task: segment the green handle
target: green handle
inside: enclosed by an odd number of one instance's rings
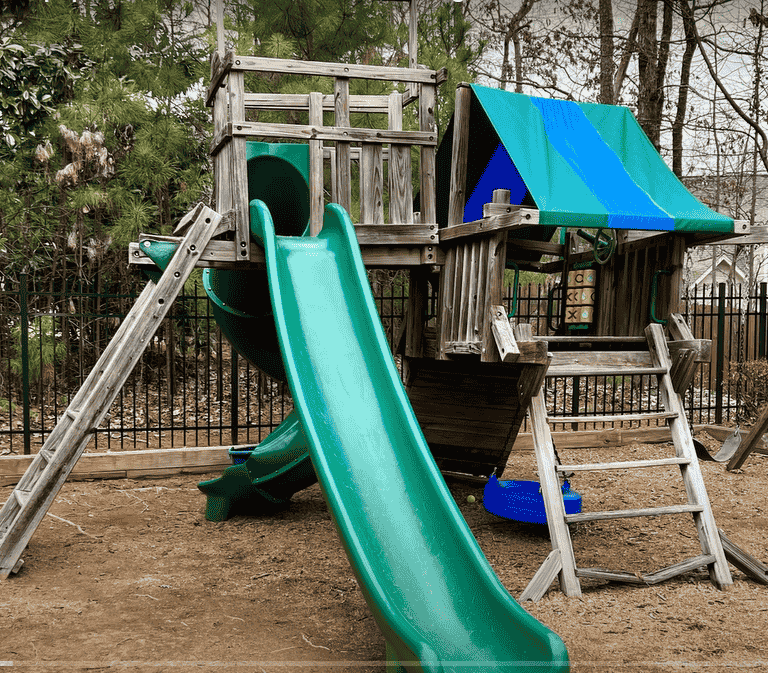
[[[667,323],[667,319],[656,318],[656,302],[658,286],[658,279],[659,275],[672,275],[672,271],[664,269],[655,272],[652,278],[651,293],[651,297],[650,316],[651,322],[663,325],[664,327]]]
[[[519,275],[520,271],[518,265],[514,261],[508,260],[506,262],[506,268],[513,268],[515,272],[513,284],[513,291],[511,303],[511,309],[508,315],[508,319],[514,317],[517,308],[518,290]]]

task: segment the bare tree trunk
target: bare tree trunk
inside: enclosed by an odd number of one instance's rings
[[[672,127],[672,170],[680,179],[683,174],[683,141],[683,130],[687,109],[687,103],[690,86],[690,79],[691,63],[697,47],[693,24],[693,14],[687,2],[679,2],[686,41],[686,45],[681,64],[676,115]]]
[[[600,89],[599,102],[605,104],[611,104],[615,103],[614,92],[614,50],[613,39],[614,27],[612,7],[612,0],[599,0],[600,47]]]
[[[659,95],[658,84],[658,64],[657,19],[658,0],[638,0],[639,23],[638,28],[638,77],[637,115],[639,123],[654,146],[658,149],[660,144],[660,125],[657,120],[658,99]]]

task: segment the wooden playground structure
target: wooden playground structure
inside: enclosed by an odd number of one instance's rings
[[[469,192],[467,168],[471,161],[472,89],[459,85],[451,134],[450,175],[438,176],[435,107],[445,73],[416,66],[415,2],[411,2],[410,68],[268,59],[224,53],[223,36],[211,62],[211,80],[206,97],[215,121],[211,147],[215,176],[214,210],[201,205],[182,220],[172,237],[144,236],[129,249],[130,262],[140,268],[154,265],[142,247],[152,241],[174,243],[179,250],[157,283],[150,281],[113,341],[0,512],[0,579],[17,570],[25,546],[85,447],[91,428],[98,426],[147,343],[194,267],[243,270],[264,268],[264,253],[251,238],[246,153],[248,139],[308,144],[309,235],[319,233],[325,203],[334,201],[355,215],[355,228],[366,266],[410,271],[406,316],[397,339],[397,354],[402,356],[406,391],[440,470],[483,477],[503,470],[518,432],[528,413],[553,550],[521,598],[539,599],[557,576],[566,595],[580,596],[580,577],[652,584],[706,565],[713,584],[724,589],[733,582],[703,482],[680,396],[691,383],[698,363],[709,359],[709,342],[695,339],[679,314],[683,261],[686,247],[747,233],[748,227],[739,221],[729,233],[617,232],[613,241],[602,243],[597,233],[589,250],[578,251],[571,230],[558,242],[525,236],[540,225],[538,209],[510,202],[507,184],[496,185],[480,219],[464,221]],[[665,459],[560,465],[552,441],[550,423],[579,423],[583,417],[548,417],[541,386],[555,377],[621,377],[636,375],[657,379],[663,409],[654,412],[592,416],[590,422],[664,422],[669,426],[675,451]],[[647,576],[577,567],[568,524],[602,518],[691,515],[700,540],[701,554]],[[561,496],[561,474],[581,470],[649,469],[677,464],[688,499],[687,504],[565,515]],[[535,336],[528,325],[512,325],[502,304],[504,273],[510,267],[561,275],[565,294],[558,304],[559,336]],[[247,92],[245,86],[248,72],[331,78],[333,94],[285,95]],[[350,81],[359,79],[402,83],[402,90],[386,95],[350,95]],[[603,245],[611,244],[613,253],[599,264],[599,280],[583,272]],[[288,112],[305,123],[253,121],[259,112]],[[404,109],[415,108],[419,130],[404,130]],[[380,121],[375,128],[360,128],[355,117],[363,114]],[[419,175],[418,211],[414,206],[412,175]],[[668,339],[661,324],[648,319],[651,312],[666,321]],[[432,296],[437,295],[436,317],[427,308]],[[569,317],[587,307],[588,320]],[[580,333],[567,330],[569,324],[587,325]],[[437,216],[440,207],[448,213],[444,222]]]

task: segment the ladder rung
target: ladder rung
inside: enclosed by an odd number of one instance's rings
[[[567,523],[571,523],[600,520],[605,520],[637,517],[666,515],[684,513],[693,513],[700,512],[704,509],[702,505],[688,505],[680,505],[623,510],[605,511],[601,511],[566,515],[565,519]]]
[[[39,454],[40,457],[47,462],[51,461],[53,457],[53,451],[46,449],[40,449]]]
[[[629,469],[678,465],[690,464],[690,459],[683,457],[646,460],[603,463],[555,465],[556,470],[560,472],[566,472],[596,470]]]
[[[610,422],[621,422],[644,421],[668,419],[673,419],[678,417],[677,412],[646,412],[648,413],[620,414],[595,416],[591,415],[573,416],[547,416],[548,423],[587,423]]]
[[[545,375],[547,378],[562,377],[587,376],[631,376],[635,375],[652,376],[657,376],[667,374],[669,370],[665,367],[647,367],[627,365],[607,365],[602,367],[587,365],[576,365],[564,364],[562,365],[551,365]]]

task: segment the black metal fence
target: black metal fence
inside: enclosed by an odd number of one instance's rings
[[[115,402],[89,448],[102,451],[179,446],[208,446],[259,443],[292,408],[288,388],[249,365],[230,348],[214,321],[200,282],[192,280],[181,294]],[[35,286],[33,279],[23,277],[18,285],[0,288],[0,453],[27,453],[41,446],[134,302],[137,292],[100,293],[83,284],[53,293]],[[766,393],[756,385],[755,367],[760,368],[768,347],[768,288],[764,282],[750,295],[739,284],[695,287],[684,296],[686,318],[696,337],[713,340],[713,363],[704,365],[684,400],[692,423],[737,422],[754,411],[754,399]],[[658,401],[656,388],[644,379],[610,380],[604,377],[577,382],[555,380],[547,389],[548,402],[555,415],[593,414],[654,409]],[[369,277],[386,333],[392,345],[401,322],[408,294],[407,274],[401,271],[371,270]],[[553,326],[547,312],[550,288],[542,285],[520,286],[513,300],[511,289],[505,301],[509,310],[516,305],[514,320],[533,324],[535,334],[548,334]],[[434,296],[428,306],[434,316]]]

